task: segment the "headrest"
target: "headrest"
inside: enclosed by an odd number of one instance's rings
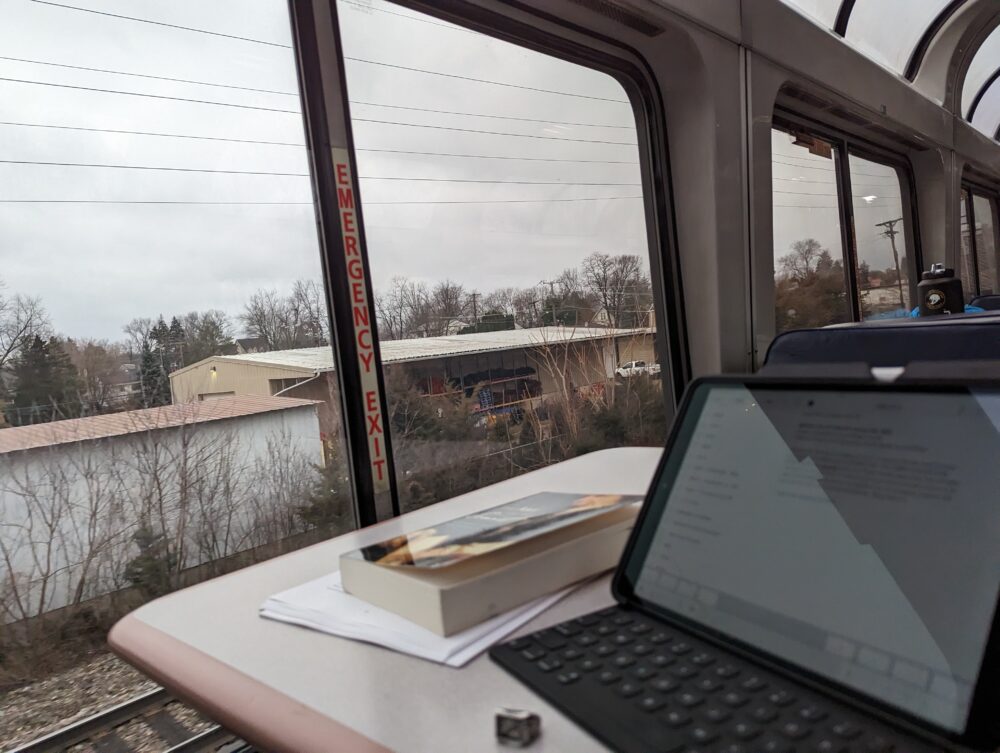
[[[886,320],[814,329],[794,330],[783,333],[772,341],[765,360],[765,367],[794,364],[849,363],[864,363],[872,367],[904,366],[913,361],[1000,361],[1000,314],[988,311],[982,313],[910,319]]]

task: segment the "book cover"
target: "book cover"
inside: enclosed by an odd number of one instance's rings
[[[639,502],[644,498],[640,495],[592,494],[542,492],[434,526],[391,538],[350,553],[344,556],[390,567],[409,568],[441,568],[484,554],[497,551],[559,529]]]

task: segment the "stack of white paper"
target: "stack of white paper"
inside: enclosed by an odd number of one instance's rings
[[[339,571],[269,597],[261,606],[260,613],[263,617],[298,625],[346,638],[368,642],[433,661],[456,667],[460,667],[572,591],[572,587],[536,600],[452,636],[442,637],[401,617],[346,593],[343,589]]]

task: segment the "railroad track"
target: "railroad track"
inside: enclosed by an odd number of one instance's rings
[[[154,738],[159,753],[254,753],[252,748],[218,725],[196,732],[177,719],[173,712],[182,707],[179,701],[164,689],[156,689],[69,725],[38,739],[12,750],[7,753],[61,753],[74,750],[76,746],[86,745],[86,750],[96,753],[133,753],[136,749],[120,733],[125,725],[140,722],[150,731],[143,735],[142,746],[148,750]]]

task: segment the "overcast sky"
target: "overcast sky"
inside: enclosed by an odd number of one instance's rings
[[[301,144],[303,136],[286,4],[283,0],[65,0],[65,4],[257,40],[246,41],[113,17],[30,0],[0,0],[0,77],[242,105],[232,107],[0,80],[0,159],[294,174],[261,175],[0,163],[0,276],[9,291],[42,297],[57,331],[70,336],[122,339],[121,326],[133,318],[219,307],[235,318],[250,294],[261,287],[288,291],[296,278],[319,278],[320,270],[305,153],[303,147],[173,137],[181,135]],[[510,45],[378,0],[347,0],[339,4],[346,55],[347,66],[371,263],[376,289],[398,274],[430,283],[449,278],[483,293],[505,285],[528,286],[552,277],[594,252],[647,254],[634,123],[623,87],[604,74]],[[827,181],[833,162],[813,157],[784,138],[788,165],[776,165],[776,188],[789,190],[776,205],[821,207],[809,213],[776,207],[776,256],[801,237],[815,237],[837,253],[840,245]],[[899,213],[881,198],[861,207],[859,241],[870,242],[874,268],[890,264],[889,243],[871,227]],[[58,67],[43,62],[275,91],[270,93]],[[284,202],[273,204],[13,203],[9,200],[67,201]],[[405,70],[384,64],[424,69],[560,93],[549,93]],[[872,195],[900,194],[893,176],[870,177]],[[167,137],[72,128],[173,134]]]

